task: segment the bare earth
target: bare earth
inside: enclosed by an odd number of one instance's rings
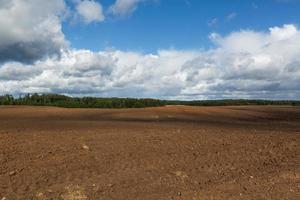
[[[197,107],[171,106],[159,108],[112,110],[98,109],[69,109],[45,107],[0,107],[0,200],[36,199],[41,200],[47,199],[78,200],[108,200],[112,199],[129,200],[183,200],[244,199],[259,200],[263,199],[282,200],[300,200],[300,108],[263,106],[217,107]]]

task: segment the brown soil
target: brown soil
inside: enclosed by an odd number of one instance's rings
[[[162,108],[112,110],[98,109],[69,109],[45,107],[0,107],[0,200],[38,199],[86,200],[108,200],[112,199],[129,200],[141,199],[146,200],[185,200],[244,199],[259,200],[263,199],[300,200],[300,108],[263,106],[217,107],[194,107],[172,106]]]

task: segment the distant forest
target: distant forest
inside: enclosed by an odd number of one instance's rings
[[[156,107],[170,105],[177,105],[200,106],[219,106],[242,105],[281,105],[300,106],[300,101],[292,101],[280,100],[276,101],[270,100],[253,100],[237,99],[215,100],[184,101],[174,100],[164,100],[145,98],[141,99],[131,98],[107,98],[85,97],[80,98],[78,97],[71,97],[63,95],[55,94],[27,94],[21,96],[17,98],[11,95],[6,95],[0,96],[0,105],[19,105],[42,106],[53,106],[69,108],[135,108]]]

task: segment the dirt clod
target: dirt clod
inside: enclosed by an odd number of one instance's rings
[[[17,172],[15,171],[11,171],[10,173],[9,171],[9,176],[13,176],[17,174]]]

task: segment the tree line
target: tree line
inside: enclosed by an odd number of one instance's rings
[[[150,107],[165,106],[164,102],[160,100],[147,98],[142,99],[128,98],[107,98],[85,97],[80,98],[78,97],[71,97],[63,95],[55,94],[27,94],[16,98],[11,95],[6,95],[0,96],[0,105],[19,105],[42,106],[54,106],[70,108],[139,108]]]
[[[231,106],[250,105],[285,105],[296,106],[300,106],[300,101],[286,100],[261,100],[237,99],[224,99],[222,100],[206,100],[186,101],[167,101],[167,104],[170,105],[179,105],[198,106]]]
[[[170,100],[163,100],[147,98],[143,98],[139,99],[135,98],[107,98],[85,97],[80,98],[78,97],[71,97],[63,95],[57,94],[28,94],[17,97],[17,98],[11,95],[4,95],[0,96],[0,105],[19,105],[42,106],[55,106],[69,108],[135,108],[156,107],[170,105],[177,105],[200,106],[218,106],[251,105],[283,105],[300,106],[300,101],[278,100],[255,100],[237,99],[215,100],[188,101]]]

